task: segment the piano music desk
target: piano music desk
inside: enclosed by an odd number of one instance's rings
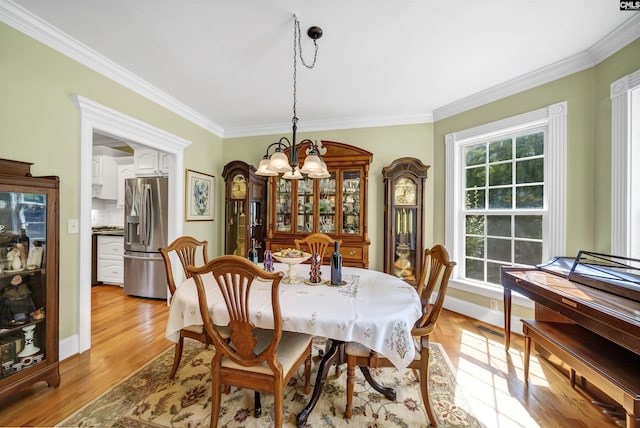
[[[591,383],[618,403],[624,408],[626,415],[626,428],[640,428],[640,373],[638,369],[640,365],[640,356],[576,324],[530,320],[522,320],[525,343],[524,378],[528,382],[530,352],[532,341],[549,351],[569,365],[571,386],[575,388],[575,375],[576,371],[582,375]]]

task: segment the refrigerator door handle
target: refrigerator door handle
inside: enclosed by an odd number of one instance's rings
[[[162,259],[162,258],[158,252],[157,254],[151,253],[143,253],[148,255],[146,256],[139,256],[128,253],[125,253],[123,257],[125,258],[141,260],[147,260]]]
[[[145,184],[143,188],[143,193],[141,203],[141,208],[142,212],[141,219],[141,229],[142,233],[141,242],[144,246],[148,246],[151,238],[150,233],[151,235],[151,213],[150,209],[152,205],[151,204],[151,187],[149,184]]]

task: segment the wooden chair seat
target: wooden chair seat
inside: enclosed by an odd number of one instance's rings
[[[301,353],[305,352],[311,344],[312,336],[301,333],[283,331],[281,339],[276,350],[278,356],[278,360],[282,365],[283,371],[288,373],[293,369],[295,364]],[[273,373],[272,369],[267,365],[266,360],[255,366],[243,366],[227,358],[223,358],[221,362],[222,366],[227,368],[272,375]],[[274,331],[270,330],[256,329],[256,335],[257,343],[254,349],[257,355],[265,349],[266,349],[273,339]]]

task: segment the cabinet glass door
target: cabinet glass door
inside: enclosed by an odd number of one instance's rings
[[[285,180],[280,175],[277,179],[275,201],[276,199],[276,230],[282,232],[292,232],[292,224],[291,220],[292,210],[291,186],[292,184],[290,180]]]
[[[361,182],[360,172],[357,171],[353,172],[343,172],[342,193],[342,201],[343,205],[342,210],[342,234],[360,234],[361,225],[360,206],[360,180]]]
[[[312,232],[314,229],[314,219],[313,212],[314,208],[313,204],[314,198],[314,180],[309,178],[305,178],[297,181],[297,232]]]
[[[319,186],[319,200],[318,204],[319,220],[319,231],[323,233],[335,233],[336,229],[336,174],[332,172],[330,177],[320,179]]]
[[[43,361],[46,357],[46,327],[44,310],[47,304],[46,299],[45,255],[46,247],[47,195],[42,193],[12,192],[0,192],[0,342],[1,378],[15,375],[26,369]]]

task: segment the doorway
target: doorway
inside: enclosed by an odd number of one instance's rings
[[[61,359],[91,349],[91,211],[92,199],[91,170],[94,132],[102,133],[157,150],[169,153],[169,200],[184,200],[184,168],[183,151],[191,142],[78,95],[74,95],[70,98],[80,112],[80,216],[78,298],[78,333],[75,339],[61,343],[60,352]],[[170,204],[168,216],[168,238],[169,242],[182,234],[184,213],[182,204]]]

